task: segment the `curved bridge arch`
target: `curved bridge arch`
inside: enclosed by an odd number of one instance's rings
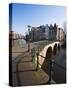
[[[53,48],[53,55],[56,55],[58,48],[58,44],[55,44]]]
[[[41,68],[48,73],[49,73],[50,61],[51,56],[52,58],[52,47],[48,47],[46,54],[46,56],[42,65]]]
[[[57,51],[58,53],[60,46],[61,48],[61,42],[55,42],[53,43],[52,43],[48,45],[46,45],[40,53],[39,59],[38,63],[39,61],[39,66],[41,69],[44,65],[44,62],[45,64],[48,59],[51,59],[52,56],[57,54]],[[46,58],[43,58],[44,56]],[[43,57],[41,57],[42,55]]]
[[[46,54],[46,59],[50,59],[52,56],[52,47],[50,47],[52,46],[48,47]]]

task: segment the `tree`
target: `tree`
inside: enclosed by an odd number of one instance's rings
[[[29,36],[30,35],[26,34],[26,39],[27,43],[29,40]]]
[[[30,50],[30,27],[32,26],[28,25],[27,28],[28,26],[28,34],[29,32],[28,39],[29,39],[28,42],[29,40],[28,47],[28,53]]]

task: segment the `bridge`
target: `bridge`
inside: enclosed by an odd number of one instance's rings
[[[17,86],[32,85],[37,85],[46,84],[50,83],[51,79],[51,71],[50,73],[51,69],[51,66],[52,62],[51,62],[55,57],[57,53],[61,50],[61,47],[63,43],[59,41],[40,41],[38,42],[30,43],[30,50],[28,53],[28,44],[22,46],[12,47],[12,73],[11,71],[12,75],[12,86]],[[52,79],[52,83],[56,83],[53,81]],[[11,51],[10,54],[11,56]],[[11,57],[10,58],[11,60]]]
[[[42,65],[47,59],[50,60],[48,59],[53,58],[60,49],[62,45],[62,43],[57,41],[52,43],[51,43],[44,46],[44,47],[40,52],[38,56],[39,56],[39,60],[38,61],[40,66],[42,66]]]

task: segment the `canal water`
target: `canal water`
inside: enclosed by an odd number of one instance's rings
[[[51,63],[49,58],[49,61],[47,58],[46,62],[43,63],[42,68],[49,76],[50,77],[50,81],[53,80],[54,80],[56,84],[66,83],[66,49],[64,48],[60,48],[62,49],[58,52],[57,53],[54,58],[51,59]],[[50,83],[53,84],[53,82]]]
[[[14,44],[17,45],[22,45],[26,44],[26,41],[23,39],[17,39],[19,40],[14,40]]]
[[[54,60],[53,67],[52,66],[52,71],[53,73],[52,72],[52,77],[56,82],[57,83],[66,83],[66,50],[64,49],[62,49],[57,55]]]

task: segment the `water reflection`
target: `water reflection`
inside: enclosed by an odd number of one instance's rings
[[[18,40],[14,40],[14,45],[22,45],[26,44],[26,41],[23,39],[16,39]]]

